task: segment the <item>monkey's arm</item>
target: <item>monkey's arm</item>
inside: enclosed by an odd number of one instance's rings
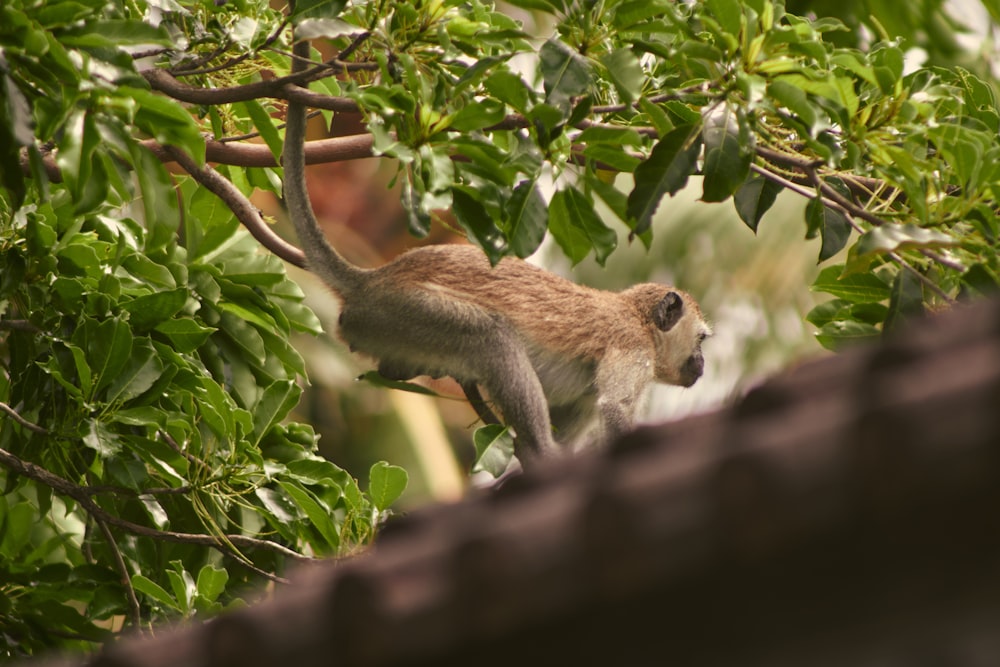
[[[652,382],[652,368],[648,355],[637,352],[626,353],[611,349],[598,366],[595,380],[597,385],[599,398],[597,404],[602,420],[604,442],[610,442],[631,430],[646,388]]]

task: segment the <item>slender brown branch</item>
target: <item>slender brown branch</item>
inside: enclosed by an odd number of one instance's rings
[[[787,153],[762,145],[757,145],[754,152],[764,160],[770,163],[797,171],[802,174],[801,184],[808,182],[807,169],[817,169],[819,165],[815,159],[797,154]],[[869,196],[885,187],[885,182],[878,179],[864,177],[851,174],[837,174],[855,195],[864,196]],[[898,195],[899,191],[895,188],[891,189],[879,198],[883,199]]]
[[[5,330],[22,331],[32,333],[36,333],[40,331],[37,327],[28,320],[14,319],[9,319],[7,320],[0,320],[0,330]]]
[[[93,517],[100,529],[110,549],[123,586],[124,586],[129,606],[131,625],[138,630],[141,623],[141,609],[134,588],[131,583],[131,577],[116,541],[107,523],[98,517]]]
[[[0,410],[8,415],[17,423],[23,427],[35,433],[43,435],[48,435],[50,431],[25,419],[14,409],[4,402],[0,402]]]
[[[163,430],[158,430],[158,434],[168,446],[185,459],[191,464],[196,466],[205,471],[211,472],[211,466],[204,461],[195,456],[180,446],[174,438],[170,434]]]
[[[306,164],[328,163],[373,157],[372,151],[373,139],[372,135],[366,133],[311,141],[306,146]],[[278,167],[278,162],[266,144],[221,142],[209,140],[206,144],[206,161],[215,163],[246,167]],[[144,145],[152,150],[157,157],[165,161],[175,160],[173,153],[165,147],[151,141],[143,141]]]
[[[232,87],[210,88],[189,85],[180,81],[167,70],[154,68],[141,72],[152,88],[182,102],[203,105],[214,105],[266,98],[288,99],[292,98],[314,107],[333,111],[358,112],[359,108],[356,102],[347,98],[318,94],[296,86],[329,75],[331,69],[371,69],[367,63],[326,63],[296,74]]]
[[[248,231],[264,246],[280,258],[302,268],[306,266],[305,257],[301,250],[278,236],[263,219],[256,207],[227,179],[207,165],[200,167],[184,152],[176,148],[167,146],[166,150],[193,178],[221,199],[233,212]]]
[[[887,256],[893,261],[916,277],[928,288],[948,303],[956,303],[953,299],[929,278],[921,273],[901,256],[894,252],[888,252]],[[752,164],[751,169],[756,173],[796,193],[808,198],[816,198],[817,194],[803,186],[792,182],[756,164]],[[858,232],[863,232],[863,228],[855,221],[851,210],[843,206],[838,202],[820,194],[819,198],[825,206],[837,210],[845,216],[849,224]]]
[[[138,490],[122,487],[110,485],[97,485],[83,487],[90,496],[105,494],[123,495],[125,496],[136,497],[148,495],[152,496],[161,495],[183,495],[193,491],[194,487],[187,485],[175,488],[165,487],[160,487]]]
[[[208,74],[235,66],[253,56],[257,52],[247,52],[238,56],[229,58],[224,63],[210,67],[204,67],[230,47],[228,40],[210,54],[191,63],[190,67],[175,68],[171,71],[178,76],[190,76]],[[290,20],[286,16],[259,48],[267,48],[278,39]]]

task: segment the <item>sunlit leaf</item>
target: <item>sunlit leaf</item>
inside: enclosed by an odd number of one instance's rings
[[[385,511],[396,501],[405,489],[408,479],[406,471],[401,467],[388,464],[384,461],[380,461],[372,465],[369,472],[369,493],[376,508],[380,511]]]

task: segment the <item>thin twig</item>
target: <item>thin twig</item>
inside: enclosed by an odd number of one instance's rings
[[[839,203],[829,198],[819,195],[805,187],[794,183],[756,164],[752,164],[751,169],[756,173],[796,193],[808,198],[819,198],[824,205],[843,214],[848,223],[858,232],[863,232],[863,228],[855,221],[851,211],[845,208]],[[952,304],[956,302],[953,298],[926,276],[921,273],[901,256],[894,252],[888,252],[887,256],[893,261],[919,279],[923,284],[946,302]]]
[[[141,609],[134,589],[131,583],[130,574],[114,537],[107,523],[95,515],[94,519],[101,531],[110,549],[121,579],[122,584],[125,588],[130,610],[130,619],[133,627],[139,629],[141,622]]]
[[[256,207],[227,179],[207,165],[200,167],[184,152],[168,145],[165,150],[197,181],[221,199],[233,212],[246,229],[263,245],[280,258],[302,268],[306,266],[305,257],[301,250],[278,236],[263,219]]]
[[[16,319],[8,319],[6,320],[0,320],[0,330],[5,330],[22,331],[32,333],[36,333],[40,332],[40,329],[28,320]]]
[[[42,435],[49,435],[49,431],[46,429],[23,418],[17,411],[7,404],[3,402],[0,402],[0,411],[4,412],[9,415],[12,419],[23,427],[35,433]]]

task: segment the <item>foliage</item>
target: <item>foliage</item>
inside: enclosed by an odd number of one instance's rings
[[[802,232],[822,240],[819,261],[831,261],[813,287],[836,297],[809,315],[827,346],[876,335],[909,314],[996,289],[1000,121],[993,87],[966,69],[941,67],[951,50],[933,50],[934,66],[907,72],[901,33],[868,29],[865,45],[851,3],[841,3],[840,18],[805,19],[786,11],[782,0],[517,0],[509,3],[554,29],[536,40],[511,16],[480,0],[311,0],[287,16],[264,1],[161,0],[36,2],[13,0],[0,5],[0,350],[5,372],[0,377],[0,480],[0,635],[9,656],[100,640],[107,631],[97,621],[126,617],[133,626],[236,604],[245,586],[279,571],[287,558],[343,552],[365,542],[406,481],[402,470],[376,463],[367,496],[347,473],[315,455],[312,429],[285,421],[298,398],[304,363],[287,341],[291,331],[318,332],[318,324],[279,261],[238,227],[242,221],[267,248],[292,261],[245,197],[255,190],[280,193],[283,101],[309,83],[309,104],[325,113],[358,110],[371,133],[348,145],[334,140],[306,148],[315,159],[348,159],[373,153],[396,159],[411,231],[424,235],[442,210],[492,259],[533,253],[548,233],[574,263],[592,255],[603,264],[619,237],[593,207],[598,200],[640,241],[649,244],[662,202],[699,176],[705,202],[732,201],[745,224],[756,231],[781,189],[809,199]],[[291,28],[335,55],[298,77],[288,78]],[[942,15],[931,2],[899,15],[923,19],[906,27],[915,38]],[[503,451],[504,438],[491,430],[479,438],[483,451]],[[194,180],[164,168],[175,160]]]
[[[127,50],[133,44],[173,44],[171,30],[135,19],[125,7],[109,17],[103,3],[71,3],[29,7],[7,2],[0,10],[3,95],[4,192],[0,200],[0,347],[3,363],[0,396],[5,413],[0,433],[0,656],[26,655],[50,646],[82,646],[102,639],[125,618],[142,627],[157,619],[211,612],[233,604],[292,560],[347,552],[369,541],[381,514],[397,498],[406,482],[403,470],[383,463],[373,467],[369,495],[346,472],[315,454],[315,435],[308,425],[284,422],[300,395],[306,368],[288,338],[293,331],[319,333],[319,324],[277,257],[263,253],[225,205],[187,178],[179,186],[139,136],[178,146],[197,157],[206,151],[197,120],[179,104],[150,92]],[[246,193],[268,180],[267,173],[231,172]]]

